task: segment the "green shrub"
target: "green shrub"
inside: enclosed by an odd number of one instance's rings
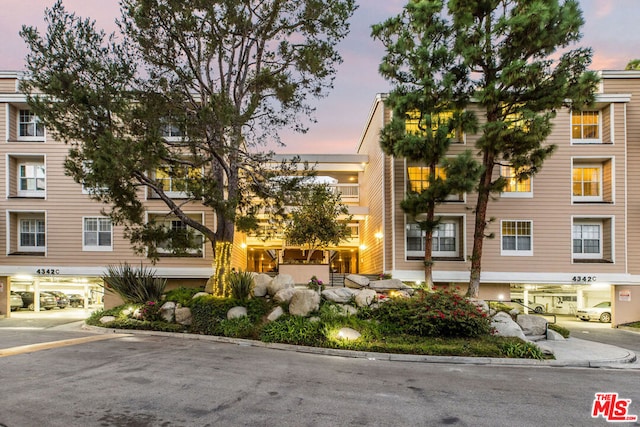
[[[107,266],[107,272],[102,278],[105,284],[105,290],[119,295],[125,303],[138,303],[143,304],[149,301],[159,301],[163,293],[166,286],[166,279],[155,277],[155,270],[142,266],[138,268],[132,268],[127,262],[118,266]]]
[[[525,342],[517,338],[505,340],[500,346],[500,348],[505,357],[512,358],[539,359],[538,360],[546,359],[544,355],[538,346],[530,342]]]
[[[412,298],[393,298],[385,302],[371,312],[372,318],[379,321],[384,329],[389,333],[437,337],[476,337],[490,334],[492,330],[488,314],[459,294],[445,290],[437,290],[430,292],[418,291]]]
[[[245,316],[245,317],[230,319],[225,319],[221,321],[219,326],[224,336],[234,338],[256,338],[258,334],[256,331],[256,325],[250,318]]]
[[[232,298],[242,301],[247,301],[253,294],[253,290],[255,283],[252,272],[249,272],[240,270],[239,272],[232,272],[229,276],[229,282],[231,293]]]
[[[564,338],[568,338],[570,335],[570,331],[567,329],[557,324],[553,323],[549,323],[547,328],[555,331],[561,334]]]
[[[202,289],[194,288],[181,287],[168,291],[165,295],[164,300],[178,303],[184,307],[190,307],[193,297],[193,296],[199,292],[202,292]]]
[[[292,316],[286,315],[273,322],[267,323],[262,329],[260,335],[260,339],[265,342],[274,342],[298,345],[319,346],[324,342],[324,337],[321,329],[323,325],[319,322],[315,322],[300,316]]]
[[[274,306],[272,303],[262,298],[256,298],[246,301],[242,301],[231,298],[216,297],[208,295],[193,299],[191,305],[192,321],[191,330],[196,333],[211,335],[219,335],[223,334],[221,327],[220,322],[226,319],[227,312],[232,308],[236,306],[243,306],[247,308],[247,316],[250,321],[257,324],[261,323],[263,318]]]

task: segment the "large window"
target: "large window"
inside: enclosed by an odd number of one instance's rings
[[[18,135],[19,139],[28,140],[44,140],[44,125],[40,121],[36,115],[29,110],[20,110],[19,112]]]
[[[587,165],[577,164],[573,166],[572,175],[572,193],[575,201],[602,201],[602,165]]]
[[[501,166],[500,173],[502,177],[506,180],[506,184],[501,195],[509,197],[532,197],[531,176],[523,179],[518,179],[515,168],[509,166]]]
[[[18,165],[18,196],[27,197],[31,196],[42,197],[45,191],[45,178],[46,176],[44,164],[35,162],[24,162],[19,164]]]
[[[189,227],[186,223],[175,217],[168,217],[164,215],[156,214],[150,214],[149,220],[159,222],[170,231],[170,236],[166,241],[158,243],[158,251],[161,256],[188,257],[199,257],[203,256],[204,248],[204,236],[199,232]],[[202,214],[189,214],[189,217],[199,222],[202,222]],[[186,249],[179,249],[185,245],[191,246]]]
[[[171,197],[178,198],[183,197],[187,197],[187,192],[189,189],[190,181],[200,180],[202,173],[201,169],[186,167],[174,167],[172,168],[166,167],[156,169],[155,173],[155,177],[165,193]]]
[[[598,222],[584,222],[582,223],[574,223],[572,231],[573,251],[573,257],[576,259],[599,259],[603,258],[603,244],[602,223]]]
[[[572,111],[572,139],[581,142],[598,142],[601,140],[600,131],[600,111]]]
[[[410,191],[417,192],[421,192],[429,187],[429,183],[430,167],[413,164],[409,164],[407,167],[408,189]],[[446,175],[444,169],[437,166],[435,172],[436,178],[446,179]]]
[[[83,250],[88,251],[108,251],[112,250],[112,224],[110,218],[96,217],[89,217],[84,218],[83,233]]]
[[[532,236],[532,221],[512,220],[503,220],[501,223],[501,254],[508,256],[533,255]]]
[[[407,112],[407,117],[405,120],[405,129],[407,133],[414,134],[424,134],[429,129],[435,133],[440,126],[449,126],[450,123],[453,117],[453,112],[443,112],[435,114],[421,114],[417,111]],[[464,141],[463,133],[460,127],[452,128],[447,134],[447,137],[454,143],[458,142],[459,143]]]
[[[18,250],[22,251],[39,252],[44,251],[46,246],[45,235],[45,221],[42,219],[21,219],[19,222],[19,241]]]
[[[432,232],[432,257],[437,258],[456,258],[460,257],[460,247],[459,243],[460,229],[460,221],[454,218],[441,219],[441,221]],[[406,228],[406,249],[407,259],[423,259],[425,255],[425,231],[421,230],[417,223],[407,223]]]

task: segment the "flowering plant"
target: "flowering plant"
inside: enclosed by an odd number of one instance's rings
[[[140,319],[147,321],[155,321],[160,319],[160,312],[159,314],[160,309],[159,305],[153,301],[147,301],[142,307],[139,311]]]
[[[324,288],[323,282],[314,275],[307,284],[308,288],[319,292],[323,290]]]

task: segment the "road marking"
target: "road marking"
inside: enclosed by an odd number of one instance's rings
[[[98,335],[79,338],[62,340],[28,345],[20,346],[4,349],[0,349],[0,357],[3,357],[33,352],[62,347],[75,345],[103,340],[112,339],[130,336],[129,334],[109,334],[107,335]]]

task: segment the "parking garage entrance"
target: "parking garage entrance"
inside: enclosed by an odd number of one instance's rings
[[[103,307],[103,285],[101,277],[85,277],[50,275],[37,276],[23,275],[16,275],[5,279],[5,285],[11,293],[7,297],[14,301],[9,311],[13,313],[26,311],[36,313],[55,310],[65,310],[69,312],[79,309],[87,309],[94,310]],[[22,300],[22,307],[17,307],[17,294]]]

